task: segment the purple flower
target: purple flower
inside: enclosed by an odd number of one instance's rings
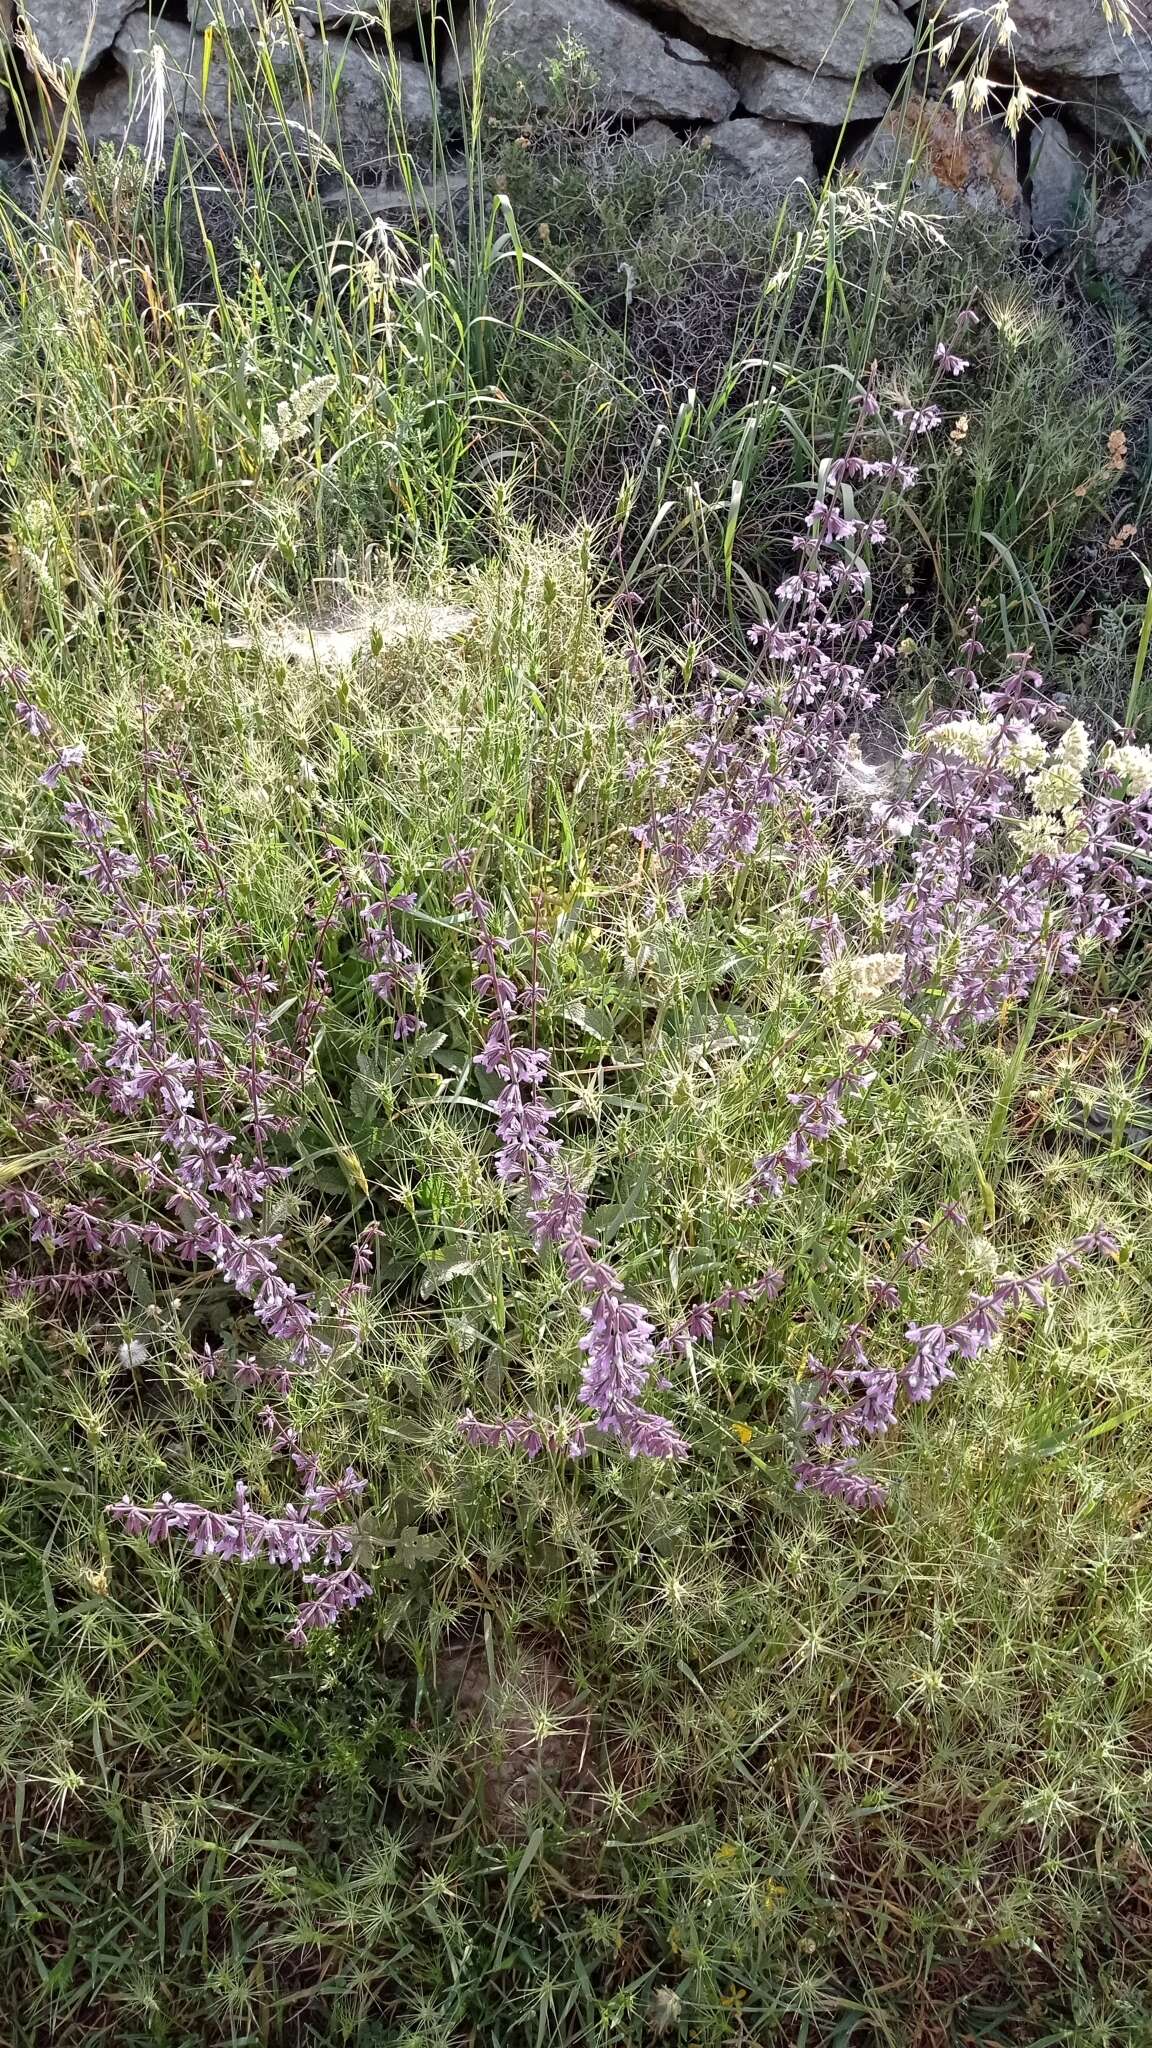
[[[639,1397],[656,1361],[652,1325],[644,1309],[628,1299],[622,1281],[610,1264],[594,1256],[597,1242],[586,1234],[576,1233],[554,1239],[542,1231],[537,1242],[557,1241],[567,1273],[589,1298],[583,1312],[587,1326],[580,1343],[586,1362],[580,1395],[595,1412],[598,1425],[608,1434],[617,1436],[633,1456],[639,1454],[680,1459],[688,1455],[688,1445],[664,1418],[642,1407]],[[563,1208],[568,1208],[568,1188],[563,1180],[557,1187]]]
[[[15,715],[30,737],[37,741],[47,739],[51,732],[51,722],[45,713],[30,700],[18,698],[14,706]]]
[[[39,779],[42,786],[53,791],[61,777],[68,771],[82,765],[86,757],[86,747],[80,743],[63,749],[57,757],[45,770]]]
[[[666,1419],[643,1407],[640,1397],[655,1364],[653,1327],[645,1311],[629,1298],[613,1267],[594,1257],[595,1241],[585,1230],[585,1202],[557,1162],[560,1145],[549,1129],[555,1112],[535,1091],[548,1072],[548,1060],[536,1047],[527,1052],[516,1040],[522,1009],[534,1028],[538,993],[534,985],[522,993],[498,962],[507,945],[492,932],[490,905],[470,883],[454,899],[476,925],[474,992],[491,1010],[485,1044],[476,1063],[505,1080],[493,1106],[497,1125],[496,1173],[507,1187],[524,1190],[529,1198],[529,1219],[538,1251],[551,1244],[558,1249],[569,1277],[588,1298],[582,1312],[587,1326],[579,1344],[586,1357],[580,1392],[604,1434],[617,1437],[633,1456],[686,1457],[688,1445]],[[534,1456],[549,1437],[534,1423],[483,1425],[468,1415],[461,1425],[472,1443],[517,1443]]]
[[[538,1246],[549,1244],[562,1246],[578,1239],[589,1243],[584,1230],[587,1198],[561,1170],[554,1175],[541,1181],[537,1194],[536,1206],[529,1209],[527,1218]]]
[[[382,893],[376,901],[361,897],[359,908],[363,938],[360,953],[374,968],[367,981],[372,993],[393,1008],[393,1037],[402,1042],[421,1028],[422,1018],[407,1005],[419,985],[419,972],[412,949],[399,937],[395,919],[413,910],[417,898],[411,893],[392,890],[392,869],[387,859],[374,850],[365,856],[365,866],[374,884]]]
[[[837,508],[821,499],[817,499],[807,516],[805,523],[815,542],[819,545],[854,537],[858,530],[858,521],[842,516]]]
[[[141,873],[140,862],[134,854],[125,853],[122,849],[102,845],[95,848],[92,863],[83,870],[86,878],[95,881],[108,895],[114,895],[125,882],[136,878]]]
[[[547,1435],[532,1417],[504,1419],[491,1423],[481,1423],[468,1409],[457,1425],[469,1443],[475,1448],[495,1449],[503,1447],[523,1449],[530,1460],[534,1459],[546,1445]]]
[[[638,1397],[650,1374],[655,1358],[653,1327],[645,1311],[611,1285],[595,1287],[591,1302],[582,1311],[587,1327],[579,1343],[586,1356],[586,1368],[580,1391],[582,1400],[596,1413],[601,1427],[608,1433],[628,1437]]]
[[[886,1490],[881,1484],[869,1480],[858,1472],[852,1460],[825,1461],[805,1460],[793,1467],[796,1491],[813,1490],[829,1498],[837,1498],[853,1509],[864,1510],[883,1506],[887,1498]]]
[[[334,1505],[344,1506],[348,1501],[358,1498],[365,1490],[367,1482],[348,1465],[339,1479],[331,1483],[318,1483],[314,1469],[310,1472],[303,1497],[305,1507],[313,1514],[321,1514]]]
[[[843,1099],[866,1091],[875,1076],[866,1063],[883,1039],[891,1033],[892,1023],[886,1019],[854,1052],[850,1066],[819,1092],[790,1096],[789,1101],[801,1111],[794,1130],[782,1148],[756,1162],[745,1197],[750,1206],[758,1206],[769,1198],[778,1197],[815,1164],[814,1145],[825,1142],[837,1131],[847,1126],[841,1106]]]
[[[971,1361],[994,1343],[1002,1331],[1003,1313],[995,1298],[973,1295],[971,1306],[964,1316],[952,1325],[950,1334],[957,1354],[966,1361]]]
[[[918,1325],[914,1323],[908,1326],[906,1335],[913,1348],[913,1355],[902,1375],[909,1399],[915,1403],[928,1402],[940,1385],[956,1377],[948,1362],[956,1353],[957,1347],[950,1332],[940,1324]]]
[[[727,1286],[710,1302],[698,1304],[689,1309],[681,1324],[668,1333],[660,1348],[680,1356],[685,1355],[689,1342],[710,1342],[714,1333],[715,1320],[738,1306],[748,1306],[758,1300],[774,1301],[783,1289],[785,1276],[777,1269],[769,1267],[756,1281],[745,1287]]]
[[[455,846],[442,865],[444,873],[450,875],[469,876],[476,859],[476,850]]]
[[[106,844],[114,835],[114,828],[111,821],[82,800],[74,799],[64,803],[61,810],[62,817],[76,835],[95,846]]]
[[[166,1491],[150,1510],[137,1506],[126,1496],[106,1511],[132,1535],[146,1534],[152,1546],[181,1535],[197,1558],[216,1557],[225,1562],[263,1562],[303,1573],[303,1582],[316,1589],[299,1607],[288,1640],[298,1645],[311,1629],[333,1624],[342,1612],[370,1595],[369,1584],[344,1564],[355,1542],[355,1532],[346,1525],[328,1525],[314,1518],[325,1506],[362,1490],[363,1483],[350,1469],[334,1489],[316,1489],[316,1499],[327,1493],[331,1499],[303,1511],[290,1504],[278,1515],[268,1516],[250,1506],[243,1482],[236,1483],[234,1507],[218,1512],[191,1502],[178,1502]],[[304,1568],[318,1560],[326,1567],[322,1574],[308,1573]]]
[[[938,406],[933,403],[927,403],[919,407],[904,407],[895,409],[894,416],[898,423],[907,427],[910,433],[915,436],[925,435],[939,428],[942,423],[943,416]]]
[[[943,375],[948,375],[959,378],[969,368],[968,360],[954,353],[942,340],[937,345],[934,357],[934,362]]]
[[[370,1596],[371,1588],[368,1582],[350,1566],[326,1575],[303,1574],[304,1583],[314,1588],[312,1595],[298,1605],[295,1621],[286,1638],[293,1647],[304,1647],[310,1633],[318,1629],[333,1626],[342,1614]]]
[[[1001,1334],[1008,1311],[1026,1304],[1042,1308],[1049,1285],[1068,1285],[1090,1251],[1114,1256],[1119,1248],[1117,1238],[1105,1231],[1096,1231],[1076,1241],[1075,1245],[1029,1276],[1005,1276],[996,1282],[990,1295],[971,1293],[966,1311],[950,1325],[910,1323],[905,1334],[913,1349],[911,1358],[900,1374],[910,1402],[929,1402],[941,1384],[956,1377],[951,1360],[972,1361],[993,1345]]]
[[[867,1284],[872,1298],[878,1307],[891,1310],[899,1309],[901,1302],[899,1290],[895,1285],[878,1278],[870,1278]]]
[[[134,1535],[142,1534],[150,1529],[153,1511],[144,1510],[134,1505],[126,1494],[121,1501],[110,1506],[107,1511],[110,1516],[121,1521],[129,1534]]]
[[[868,1435],[885,1434],[895,1423],[895,1407],[899,1378],[895,1370],[869,1370],[861,1376],[863,1391],[859,1405],[860,1425]]]
[[[517,1448],[524,1450],[529,1459],[534,1459],[545,1447],[570,1457],[584,1456],[587,1447],[586,1432],[581,1424],[566,1430],[556,1430],[542,1424],[532,1417],[506,1418],[490,1423],[482,1423],[469,1411],[459,1420],[459,1429],[473,1447],[486,1449]]]

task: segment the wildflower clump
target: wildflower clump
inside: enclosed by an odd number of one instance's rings
[[[469,999],[484,1036],[452,1047],[453,1071],[476,1071],[495,1186],[545,1285],[558,1272],[576,1322],[578,1415],[536,1401],[458,1410],[457,1437],[476,1450],[685,1462],[698,1446],[685,1412],[702,1353],[722,1349],[736,1324],[751,1343],[794,1326],[804,1355],[794,1427],[784,1433],[796,1486],[863,1510],[889,1494],[880,1471],[862,1471],[899,1419],[1001,1341],[1014,1313],[1036,1309],[1119,1240],[1103,1226],[1083,1230],[1047,1264],[945,1305],[918,1280],[939,1231],[967,1232],[965,1211],[949,1202],[924,1237],[870,1258],[836,1305],[825,1288],[816,1333],[797,1263],[796,1218],[824,1200],[866,1129],[882,1132],[912,1073],[960,1050],[1044,984],[1073,978],[1088,953],[1120,940],[1143,893],[1152,781],[1139,748],[1094,754],[1086,726],[1058,716],[1026,651],[986,676],[979,612],[970,611],[949,684],[957,705],[868,758],[875,710],[912,643],[885,637],[872,610],[899,505],[918,485],[917,447],[945,423],[935,393],[969,368],[949,342],[920,401],[885,412],[873,376],[859,393],[850,445],[824,464],[770,616],[752,626],[747,674],[700,661],[675,699],[632,661],[636,699],[621,722],[635,883],[606,868],[594,883],[635,897],[651,937],[674,949],[702,912],[764,893],[791,949],[807,1056],[764,1090],[753,1125],[728,1146],[725,1209],[744,1229],[708,1287],[681,1300],[676,1248],[647,1241],[635,1281],[597,1219],[598,1148],[560,1135],[585,1115],[541,1026],[565,1014],[563,987],[547,988],[543,873],[522,918],[515,891],[482,889],[480,852],[429,843],[418,888],[400,885],[396,859],[373,844],[323,849],[324,898],[302,982],[289,996],[252,948],[179,762],[144,740],[147,817],[176,794],[217,897],[210,909],[146,838],[142,853],[101,800],[85,741],[58,732],[21,673],[11,676],[11,710],[69,853],[62,873],[27,872],[8,888],[8,911],[39,964],[23,991],[60,1063],[84,1081],[93,1115],[56,1101],[35,1057],[9,1070],[27,1115],[62,1136],[66,1176],[20,1171],[0,1198],[19,1231],[9,1288],[43,1305],[88,1302],[129,1323],[132,1261],[213,1271],[224,1294],[216,1325],[192,1347],[199,1379],[263,1393],[268,1440],[290,1452],[304,1481],[301,1503],[261,1517],[242,1478],[228,1511],[162,1496],[151,1508],[120,1500],[111,1516],[152,1543],[183,1536],[195,1555],[307,1572],[293,1642],[365,1599],[357,1526],[324,1521],[324,1510],[363,1492],[355,1467],[328,1487],[289,1412],[336,1357],[358,1372],[374,1276],[388,1270],[385,1225],[347,1212],[336,1225],[345,1267],[310,1277],[290,1235],[264,1219],[291,1202],[293,1146],[311,1115],[342,1128],[342,1066],[325,1052],[349,1034],[353,1002],[380,1028],[384,1076],[355,1099],[385,1098],[424,1125],[443,1088],[435,1061],[460,1012],[448,961],[467,950]],[[667,1106],[677,1116],[697,1101],[698,1049],[681,1047]],[[376,1192],[355,1150],[331,1144],[358,1201]],[[649,972],[629,938],[627,977]],[[126,1153],[117,1136],[123,1124],[143,1125]],[[508,1352],[506,1322],[488,1340]],[[130,1342],[129,1370],[149,1362]]]
[[[708,199],[690,147],[653,176],[590,94],[562,113],[555,181],[544,108],[482,67],[426,159],[392,160],[412,217],[373,222],[308,120],[279,169],[246,124],[243,73],[191,22],[228,116],[220,178],[176,151],[171,182],[106,162],[95,184],[78,138],[7,223],[0,697],[0,1579],[0,1854],[16,1909],[0,1916],[0,1980],[17,2037],[101,2048],[247,2040],[556,2043],[795,2038],[1146,2040],[1147,1862],[1148,941],[1152,800],[1135,555],[1108,549],[1139,521],[1139,425],[1149,382],[1141,338],[1020,258],[994,219],[931,221],[851,178],[772,212]],[[452,9],[392,8],[406,100],[418,45],[442,64]]]

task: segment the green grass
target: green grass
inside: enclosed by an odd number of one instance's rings
[[[206,901],[205,985],[225,1035],[236,972],[259,956],[298,1002],[331,891],[329,848],[385,847],[415,889],[428,1033],[397,1048],[350,945],[328,947],[333,1003],[283,1155],[294,1170],[273,1204],[295,1279],[325,1298],[346,1279],[354,1235],[377,1223],[380,1261],[358,1328],[292,1396],[293,1418],[328,1466],[361,1469],[375,1598],[299,1655],[282,1643],[291,1598],[281,1576],[143,1548],[105,1519],[121,1493],[226,1501],[239,1471],[263,1502],[286,1495],[251,1398],[197,1376],[192,1343],[251,1330],[209,1275],[138,1263],[113,1315],[0,1307],[2,1986],[14,2044],[356,2043],[365,2048],[699,2041],[899,2048],[921,2040],[1142,2048],[1152,2023],[1145,1968],[1152,1911],[1148,1503],[1152,1495],[1145,933],[959,1048],[909,1043],[784,1205],[751,1212],[741,1198],[752,1159],[789,1131],[788,1093],[835,1070],[844,1046],[781,828],[741,873],[667,916],[632,835],[656,764],[678,776],[677,721],[651,741],[630,731],[629,639],[676,702],[705,656],[732,678],[751,669],[743,628],[782,572],[819,463],[838,451],[860,372],[879,358],[884,392],[921,391],[925,357],[960,305],[976,303],[966,438],[933,448],[876,591],[878,618],[907,641],[893,718],[946,696],[955,625],[978,596],[991,653],[1037,641],[1055,688],[1090,698],[1093,648],[1142,695],[1144,584],[1106,537],[1142,505],[1147,365],[1123,327],[1098,325],[987,228],[926,229],[836,189],[781,224],[718,205],[689,229],[643,165],[598,174],[603,140],[577,96],[559,126],[511,119],[497,90],[466,137],[473,184],[453,226],[329,248],[312,172],[275,201],[199,186],[200,242],[178,240],[187,187],[83,162],[71,189],[52,170],[37,231],[4,212],[0,629],[129,847],[172,861],[159,907],[182,958]],[[468,946],[439,865],[457,841],[472,845],[521,969],[538,902],[561,1122],[614,1262],[663,1320],[775,1261],[789,1278],[781,1304],[735,1320],[671,1376],[689,1464],[486,1456],[461,1445],[460,1411],[576,1413],[579,1323],[570,1293],[494,1180]],[[935,1240],[917,1298],[944,1316],[989,1272],[1027,1269],[1084,1227],[1114,1227],[1125,1249],[1029,1318],[883,1445],[890,1508],[866,1519],[794,1490],[789,1464],[802,1357],[850,1318],[863,1281],[951,1201],[972,1228]],[[62,1188],[76,1173],[59,1136],[97,1113],[27,992],[58,965],[5,905],[0,933],[3,1056],[31,1062],[61,1121],[35,1127]],[[12,729],[0,762],[0,827],[12,872],[85,894],[34,748]],[[387,610],[401,592],[418,607],[401,636],[379,631],[349,664],[279,656],[283,620]],[[15,1086],[2,1099],[6,1179],[29,1149],[27,1113]],[[722,345],[672,309],[707,307],[710,277],[725,311]],[[821,899],[851,919],[860,901],[828,856]],[[112,968],[141,1004],[140,962],[121,946]],[[623,263],[635,274],[627,306],[602,288]],[[292,415],[292,395],[319,377],[324,404]],[[1114,429],[1128,430],[1128,469],[1108,466]],[[126,1371],[118,1346],[143,1337],[146,1366]],[[440,607],[470,620],[437,638]]]

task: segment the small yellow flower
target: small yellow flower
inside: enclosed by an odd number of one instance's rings
[[[748,1424],[743,1422],[736,1422],[731,1425],[733,1434],[741,1445],[746,1447],[751,1442],[754,1432]]]
[[[715,1861],[720,1862],[731,1862],[739,1853],[738,1845],[731,1842],[724,1842],[715,1853]]]

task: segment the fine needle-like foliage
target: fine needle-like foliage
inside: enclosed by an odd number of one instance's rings
[[[2,201],[0,933],[0,1572],[0,1983],[18,2048],[354,2043],[363,2048],[968,2042],[1138,2048],[1150,2037],[1150,1278],[1152,735],[1142,721],[1146,592],[1119,532],[1140,530],[1147,361],[1125,325],[1087,312],[988,224],[932,221],[910,197],[836,182],[771,217],[735,206],[696,163],[657,167],[616,143],[560,66],[554,110],[529,112],[498,76],[465,109],[455,210],[427,205],[449,138],[396,156],[412,212],[387,228],[332,203],[336,130],[317,115],[288,168],[237,54],[231,166],[46,151],[35,217]]]

